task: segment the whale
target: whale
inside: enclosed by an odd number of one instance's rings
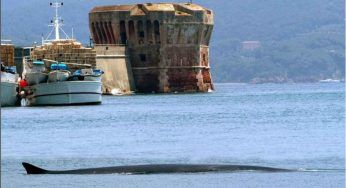
[[[228,172],[247,171],[270,172],[291,172],[296,170],[279,168],[259,166],[239,165],[215,164],[151,164],[141,165],[119,166],[105,167],[91,168],[68,170],[47,170],[33,165],[29,163],[23,162],[22,164],[28,174],[160,174],[183,173],[192,173],[215,172]]]

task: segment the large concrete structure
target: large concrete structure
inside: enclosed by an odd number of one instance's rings
[[[212,11],[195,4],[171,4],[163,3],[157,4],[148,3],[144,4],[94,7],[89,14],[90,31],[96,48],[108,49],[112,46],[126,46],[124,57],[128,57],[130,72],[129,76],[133,75],[134,84],[137,92],[205,92],[213,89],[213,85],[211,77],[209,61],[209,42],[211,37],[213,26],[213,15]],[[97,64],[105,64],[104,58],[98,58],[100,54],[97,54]],[[114,56],[114,60],[109,56],[107,64],[119,58]],[[115,67],[118,64],[113,63]]]

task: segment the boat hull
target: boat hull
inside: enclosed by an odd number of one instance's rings
[[[96,104],[100,104],[102,101],[101,82],[85,81],[67,81],[63,82],[59,82],[45,83],[35,85],[30,87],[29,91],[31,94],[27,96],[28,101],[28,105],[32,106],[49,105],[67,105]]]
[[[15,106],[17,101],[17,90],[16,92],[17,85],[16,83],[8,82],[1,82],[1,107],[10,106]]]

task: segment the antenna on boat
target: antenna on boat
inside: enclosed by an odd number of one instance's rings
[[[59,3],[57,1],[53,3],[50,3],[50,6],[55,9],[55,15],[51,21],[52,22],[48,25],[51,27],[54,27],[48,35],[45,41],[50,41],[49,39],[53,32],[54,30],[55,34],[55,39],[54,37],[53,41],[59,41],[60,39],[60,32],[61,30],[64,34],[66,38],[66,39],[70,39],[68,35],[66,33],[62,28],[63,24],[63,20],[60,16],[59,18],[58,9],[61,8],[63,6],[63,2]]]

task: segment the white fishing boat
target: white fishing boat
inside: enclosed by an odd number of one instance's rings
[[[48,78],[47,81],[32,85],[29,85],[26,89],[26,93],[27,105],[33,106],[44,105],[70,105],[93,104],[100,104],[102,101],[102,92],[101,88],[102,84],[100,79],[91,80],[83,79],[73,79],[76,77],[67,70],[66,64],[62,63],[58,64],[51,64],[51,70],[48,74]],[[92,76],[96,78],[102,76],[102,74],[93,74]]]
[[[1,107],[8,106],[15,106],[17,102],[17,86],[18,88],[17,82],[18,76],[15,72],[10,69],[3,67],[1,63],[1,75],[0,73],[1,79]]]
[[[26,70],[24,75],[28,83],[28,87],[25,88],[25,94],[26,104],[30,106],[49,105],[70,105],[93,104],[99,104],[102,102],[101,77],[103,72],[99,70],[93,70],[91,65],[85,64],[85,62],[77,63],[60,62],[49,59],[42,59],[33,61],[25,58],[24,66]],[[55,15],[51,25],[53,29],[46,39],[42,41],[42,46],[49,48],[49,44],[53,43],[59,45],[59,43],[65,43],[69,41],[75,41],[68,37],[61,27],[63,25],[61,19],[58,14],[58,9],[64,4],[60,3],[51,3],[51,5],[55,10]],[[68,67],[69,65],[76,67],[80,67],[75,73],[71,73]],[[66,37],[65,39],[60,39],[60,31],[63,31]],[[49,39],[50,35],[55,31],[55,39]],[[60,52],[62,57],[64,54],[63,49]],[[84,68],[88,66],[88,70]]]
[[[59,82],[43,83],[35,85],[30,87],[29,94],[26,98],[28,99],[28,105],[32,106],[47,105],[71,105],[94,104],[100,104],[102,101],[101,82],[93,81],[65,81],[63,82]]]
[[[99,104],[102,102],[101,77],[103,72],[98,70],[93,70],[91,65],[76,62],[72,63],[55,61],[50,59],[44,59],[32,61],[32,60],[25,58],[24,63],[25,71],[24,75],[28,83],[28,87],[25,88],[25,93],[23,96],[26,100],[26,104],[30,106],[49,105],[74,105],[95,104]],[[42,40],[42,46],[48,48],[53,43],[57,44],[72,41],[62,29],[62,21],[58,14],[58,9],[64,4],[60,3],[51,3],[51,6],[55,8],[55,15],[51,25],[53,29],[46,39],[47,40]],[[76,73],[71,73],[68,67],[70,65],[76,67],[82,67],[82,69],[74,72]],[[63,31],[66,37],[65,39],[60,39],[60,31]],[[55,39],[49,39],[50,35],[55,30]],[[60,56],[64,56],[64,49],[59,49]],[[84,70],[85,66],[89,68],[89,72]]]

